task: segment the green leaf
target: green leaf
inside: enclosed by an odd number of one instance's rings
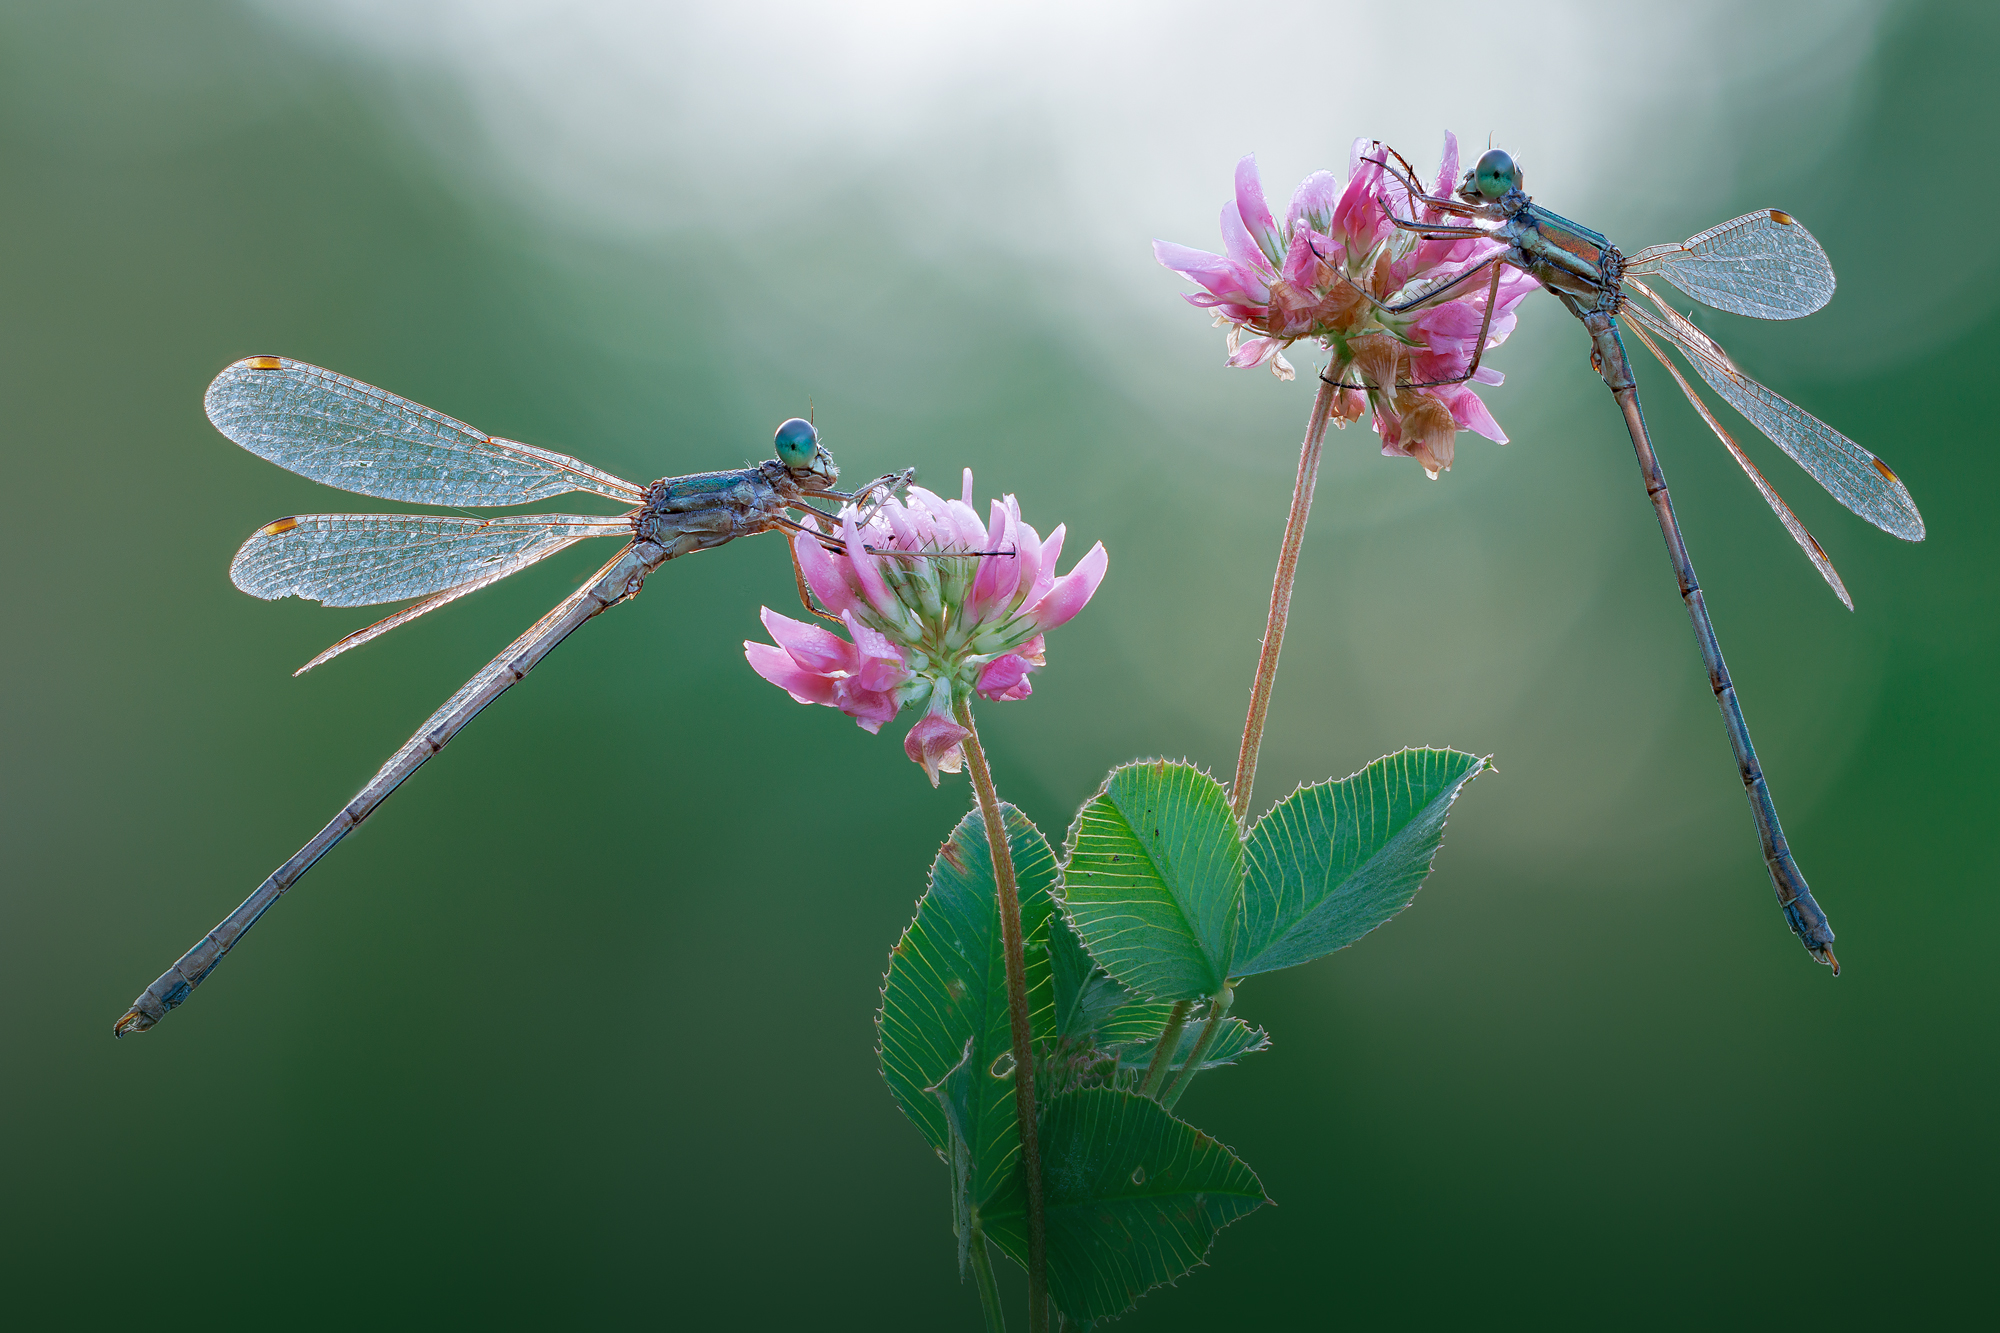
[[[1204,1260],[1217,1231],[1268,1201],[1255,1174],[1221,1144],[1176,1118],[1151,1099],[1108,1088],[1088,1088],[1053,1097],[1041,1115],[1040,1143],[1044,1166],[1044,1208],[1050,1288],[1059,1308],[1072,1321],[1084,1323],[1124,1313],[1147,1289],[1176,1279]],[[985,1232],[1015,1259],[1025,1261],[1026,1233],[1022,1195],[1018,1183],[981,1210]]]
[[[1264,1029],[1252,1027],[1239,1017],[1225,1017],[1209,1050],[1198,1067],[1199,1072],[1235,1063],[1242,1056],[1266,1050],[1271,1043]],[[1168,1006],[1150,1006],[1159,1010],[1159,1021],[1153,1024],[1151,1035],[1119,1048],[1119,1069],[1144,1072],[1149,1067],[1157,1040],[1164,1026]],[[1192,1019],[1183,1029],[1168,1068],[1175,1070],[1182,1069],[1198,1041],[1206,1020]]]
[[[1171,1016],[1172,1003],[1165,1002],[1140,1001],[1123,1006],[1104,1022],[1098,1033],[1098,1041],[1105,1046],[1156,1041]]]
[[[1079,1039],[1095,1037],[1105,1021],[1129,1001],[1127,990],[1097,966],[1064,918],[1058,913],[1051,915],[1049,930],[1049,953],[1054,1001],[1053,1033],[1056,1037]]]
[[[947,1162],[952,1161],[950,1134],[942,1104],[931,1092],[965,1059],[971,1084],[964,1097],[964,1136],[969,1156],[969,1199],[975,1208],[1014,1174],[1019,1150],[1012,1076],[1011,1038],[996,887],[983,819],[976,809],[961,821],[933,863],[930,886],[910,927],[892,951],[878,1023],[882,1072],[897,1103]],[[1046,935],[1056,868],[1052,850],[1024,814],[1002,804],[1022,908],[1032,1027],[1045,1033],[1053,1014]]]
[[[1408,906],[1429,870],[1442,838],[1447,811],[1465,784],[1488,765],[1482,758],[1452,750],[1408,749],[1377,760],[1349,778],[1300,788],[1278,804],[1256,826],[1246,843],[1249,866],[1244,893],[1243,926],[1229,974],[1242,977],[1308,962],[1351,944]]]
[[[1156,759],[1114,769],[1103,788],[1080,811],[1070,835],[1070,851],[1064,874],[1064,904],[1087,949],[1110,976],[1144,996],[1168,1000],[1201,998],[1215,993],[1224,983],[1238,925],[1244,872],[1243,848],[1222,786],[1190,765]]]

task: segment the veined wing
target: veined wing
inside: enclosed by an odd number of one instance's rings
[[[1853,602],[1826,553],[1743,450],[1721,424],[1673,363],[1648,334],[1644,325],[1651,321],[1634,321],[1630,326],[1633,333],[1669,372],[1688,399],[1753,483],[1791,536],[1847,608],[1853,611]]]
[[[1835,291],[1835,277],[1824,251],[1808,231],[1787,213],[1767,208],[1720,224],[1681,243],[1648,247],[1628,261],[1624,271],[1629,277],[1658,274],[1695,300],[1717,309],[1770,320],[1798,318],[1823,308]]]
[[[244,591],[269,600],[293,594],[334,606],[355,606],[416,597],[421,599],[344,638],[299,668],[296,675],[589,537],[631,535],[630,520],[620,516],[538,515],[484,520],[431,515],[313,515],[279,520],[254,533],[232,561],[231,578]]]
[[[425,596],[476,578],[488,582],[523,568],[585,537],[631,535],[631,520],[621,516],[533,515],[487,519],[419,514],[320,514],[281,519],[259,530],[241,547],[231,563],[231,579],[241,590],[269,601],[292,594],[333,607],[359,606]]]
[[[1924,521],[1908,492],[1894,472],[1871,453],[1810,414],[1741,372],[1719,346],[1637,281],[1631,284],[1659,308],[1656,316],[1629,305],[1624,312],[1637,323],[1675,344],[1704,381],[1790,456],[1846,508],[1893,535],[1912,541],[1924,539]]]
[[[257,355],[232,364],[215,379],[204,396],[207,416],[224,435],[253,453],[308,478],[355,493],[381,498],[444,505],[509,506],[580,490],[635,505],[644,497],[642,488],[562,454],[486,434],[445,415],[362,382],[289,358]]]

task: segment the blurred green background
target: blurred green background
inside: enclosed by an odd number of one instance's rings
[[[1331,441],[1259,784],[1259,804],[1409,743],[1492,752],[1414,909],[1352,950],[1239,992],[1276,1049],[1196,1085],[1181,1109],[1248,1160],[1279,1203],[1222,1233],[1210,1266],[1144,1301],[1128,1327],[1926,1325],[1979,1314],[1992,1219],[1996,559],[1991,374],[1999,349],[1993,8],[1969,4],[1598,6],[1370,6],[606,6],[198,3],[0,10],[6,660],[0,1253],[10,1325],[26,1327],[976,1327],[977,1299],[955,1279],[944,1170],[891,1105],[871,1052],[880,972],[968,789],[931,790],[894,739],[790,702],[747,670],[739,643],[794,596],[783,546],[769,538],[671,566],[637,602],[578,634],[310,876],[189,1006],[142,1040],[109,1039],[126,1002],[336,810],[435,704],[604,557],[579,549],[296,681],[290,670],[373,613],[248,599],[225,576],[235,546],[277,515],[383,506],[321,489],[230,446],[203,419],[200,393],[219,367],[253,351],[299,356],[637,479],[756,461],[777,421],[811,406],[850,476],[911,464],[948,491],[961,468],[1112,555],[1097,601],[1056,638],[1033,700],[984,710],[1001,789],[1055,837],[1113,763],[1163,753],[1229,771],[1310,386],[1222,368],[1223,341],[1149,257],[1153,236],[1209,247],[1236,156],[1257,149],[1273,196],[1374,133],[1430,164],[1444,129],[1516,150],[1537,198],[1637,249],[1765,204],[1796,212],[1834,258],[1841,294],[1802,325],[1706,320],[1746,367],[1890,459],[1925,510],[1930,540],[1908,547],[1849,517],[1761,440],[1749,445],[1841,567],[1859,611],[1841,609],[1658,369],[1639,367],[1665,467],[1793,844],[1840,936],[1837,982],[1784,929],[1630,449],[1569,316],[1533,297],[1486,397],[1514,443],[1461,438],[1458,467],[1436,485],[1353,429]]]

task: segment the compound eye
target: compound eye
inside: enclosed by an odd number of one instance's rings
[[[805,419],[791,418],[777,428],[774,439],[774,446],[778,458],[789,470],[802,471],[810,467],[819,451],[819,438],[815,427]]]
[[[1482,156],[1474,169],[1473,178],[1475,189],[1484,199],[1497,200],[1520,184],[1520,173],[1511,156],[1501,149],[1491,149]]]

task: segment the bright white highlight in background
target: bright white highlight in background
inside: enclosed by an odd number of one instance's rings
[[[1256,150],[1274,195],[1313,169],[1343,170],[1355,135],[1381,136],[1429,169],[1447,127],[1475,150],[1491,135],[1523,160],[1532,193],[1603,228],[1640,213],[1653,228],[1697,230],[1735,183],[1729,148],[1742,128],[1713,123],[1730,82],[1752,78],[1786,87],[1791,114],[1831,127],[1839,120],[1879,18],[1880,0],[1827,0],[1803,35],[1788,14],[1710,0],[1665,9],[1556,0],[1534,6],[1532,24],[1506,5],[1439,0],[1424,5],[1040,3],[831,5],[782,0],[751,6],[578,5],[550,0],[267,0],[288,21],[333,35],[386,65],[416,117],[436,110],[440,84],[474,113],[477,143],[463,142],[456,113],[431,119],[445,156],[510,180],[566,225],[643,236],[734,217],[754,231],[810,226],[822,190],[862,175],[881,181],[887,212],[925,246],[999,242],[1059,263],[1143,275],[1155,300],[1159,279],[1143,241],[1157,235],[1208,245],[1233,162]],[[1643,191],[1643,210],[1619,201]]]

